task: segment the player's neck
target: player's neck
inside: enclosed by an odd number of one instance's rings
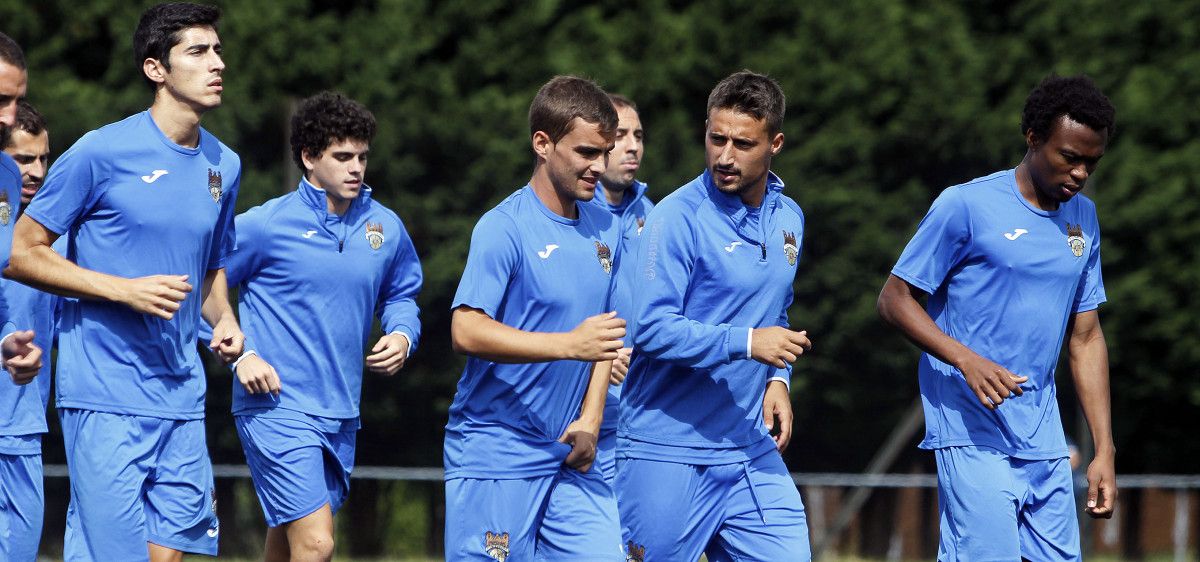
[[[552,212],[567,219],[574,220],[578,218],[578,211],[575,199],[564,196],[555,189],[545,166],[539,166],[535,170],[529,183],[538,199]]]
[[[326,202],[327,200],[327,212],[334,215],[343,216],[348,210],[353,200],[339,198],[329,195],[327,191]]]
[[[760,207],[765,197],[767,181],[765,175],[762,180],[738,194],[742,203],[748,207],[756,208]]]
[[[632,187],[632,185],[623,188],[611,186],[607,184],[602,184],[597,187],[602,188],[605,197],[608,203],[613,206],[617,206],[621,205],[626,195]]]
[[[1022,197],[1032,206],[1043,211],[1055,211],[1059,209],[1060,202],[1044,195],[1042,191],[1036,187],[1035,182],[1031,174],[1027,162],[1029,157],[1028,154],[1017,167],[1014,173],[1017,184],[1018,191]]]
[[[160,88],[150,109],[150,115],[155,124],[163,133],[169,139],[181,146],[191,148],[198,146],[201,114],[188,105],[172,97]]]

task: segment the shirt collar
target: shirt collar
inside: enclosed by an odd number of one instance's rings
[[[326,190],[317,187],[302,176],[297,188],[297,192],[305,203],[311,207],[327,212],[328,207]],[[370,199],[373,189],[364,183],[361,188],[358,196],[351,204],[347,212],[364,203]]]

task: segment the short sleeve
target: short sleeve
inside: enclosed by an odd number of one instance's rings
[[[234,251],[237,245],[235,222],[235,214],[236,200],[240,185],[241,169],[240,162],[234,179],[226,193],[222,196],[220,213],[214,231],[208,259],[207,270],[214,270],[223,268],[227,259]]]
[[[92,131],[83,137],[57,159],[51,168],[42,187],[27,209],[26,214],[50,230],[60,235],[66,233],[95,203],[101,188],[108,179],[109,167],[100,132]]]
[[[1095,231],[1088,257],[1088,261],[1082,273],[1073,303],[1073,313],[1086,312],[1097,308],[1107,300],[1102,278],[1100,254],[1100,240],[1099,229]]]
[[[516,225],[511,218],[500,212],[490,211],[481,218],[473,232],[467,262],[451,307],[466,306],[479,309],[495,319],[506,293],[510,282],[519,267],[519,238]]]
[[[937,291],[951,271],[964,259],[970,235],[970,219],[968,210],[957,186],[947,189],[935,200],[893,268],[891,273],[930,294]]]

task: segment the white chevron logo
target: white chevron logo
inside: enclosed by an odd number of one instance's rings
[[[141,176],[141,178],[144,182],[149,184],[154,182],[162,176],[168,174],[167,170],[158,169],[153,171],[150,175]]]
[[[1004,237],[1011,241],[1015,240],[1024,234],[1028,233],[1028,230],[1021,228],[1017,228],[1011,233],[1004,233]]]
[[[742,245],[742,241],[734,241],[729,245],[724,247],[724,250],[729,253],[732,253],[737,246]]]
[[[559,248],[559,246],[555,244],[547,244],[544,251],[537,252],[540,258],[544,259],[548,259],[551,254],[555,250]]]

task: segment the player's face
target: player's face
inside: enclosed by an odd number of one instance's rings
[[[1108,137],[1107,131],[1098,132],[1063,115],[1059,118],[1047,140],[1038,139],[1031,131],[1025,135],[1030,155],[1029,172],[1035,188],[1040,192],[1039,199],[1061,203],[1068,201],[1085,187],[1086,182],[1104,154]]]
[[[0,124],[10,126],[14,124],[16,119],[17,102],[25,97],[26,92],[27,78],[25,71],[5,62],[0,62]]]
[[[348,139],[334,142],[317,157],[313,158],[306,154],[302,158],[307,171],[306,178],[315,186],[326,191],[328,197],[336,204],[350,201],[358,197],[364,181],[369,151],[369,143],[364,141]]]
[[[718,109],[710,112],[706,127],[705,143],[706,153],[706,164],[718,189],[723,192],[737,195],[746,200],[747,196],[757,193],[759,200],[764,189],[772,158],[783,147],[783,133],[770,134],[766,120],[731,109]]]
[[[23,129],[14,129],[11,133],[9,144],[4,150],[18,165],[22,178],[21,203],[27,205],[40,188],[44,180],[48,167],[49,146],[48,137],[48,132],[44,130],[39,135],[32,135]]]
[[[603,135],[598,124],[589,123],[578,117],[573,120],[571,130],[556,143],[550,143],[546,152],[546,164],[549,177],[554,188],[559,195],[577,201],[589,201],[594,197],[597,183],[607,168],[609,152],[613,146],[610,138]]]
[[[169,51],[170,70],[162,69],[162,80],[171,95],[201,112],[219,106],[222,100],[223,84],[222,76],[225,66],[221,57],[222,49],[218,35],[212,27],[202,26],[189,28],[180,31],[180,41]]]
[[[620,107],[617,111],[619,120],[613,149],[610,154],[607,169],[603,175],[603,182],[606,188],[617,191],[623,191],[631,186],[636,177],[643,155],[643,131],[638,112],[630,107]]]

